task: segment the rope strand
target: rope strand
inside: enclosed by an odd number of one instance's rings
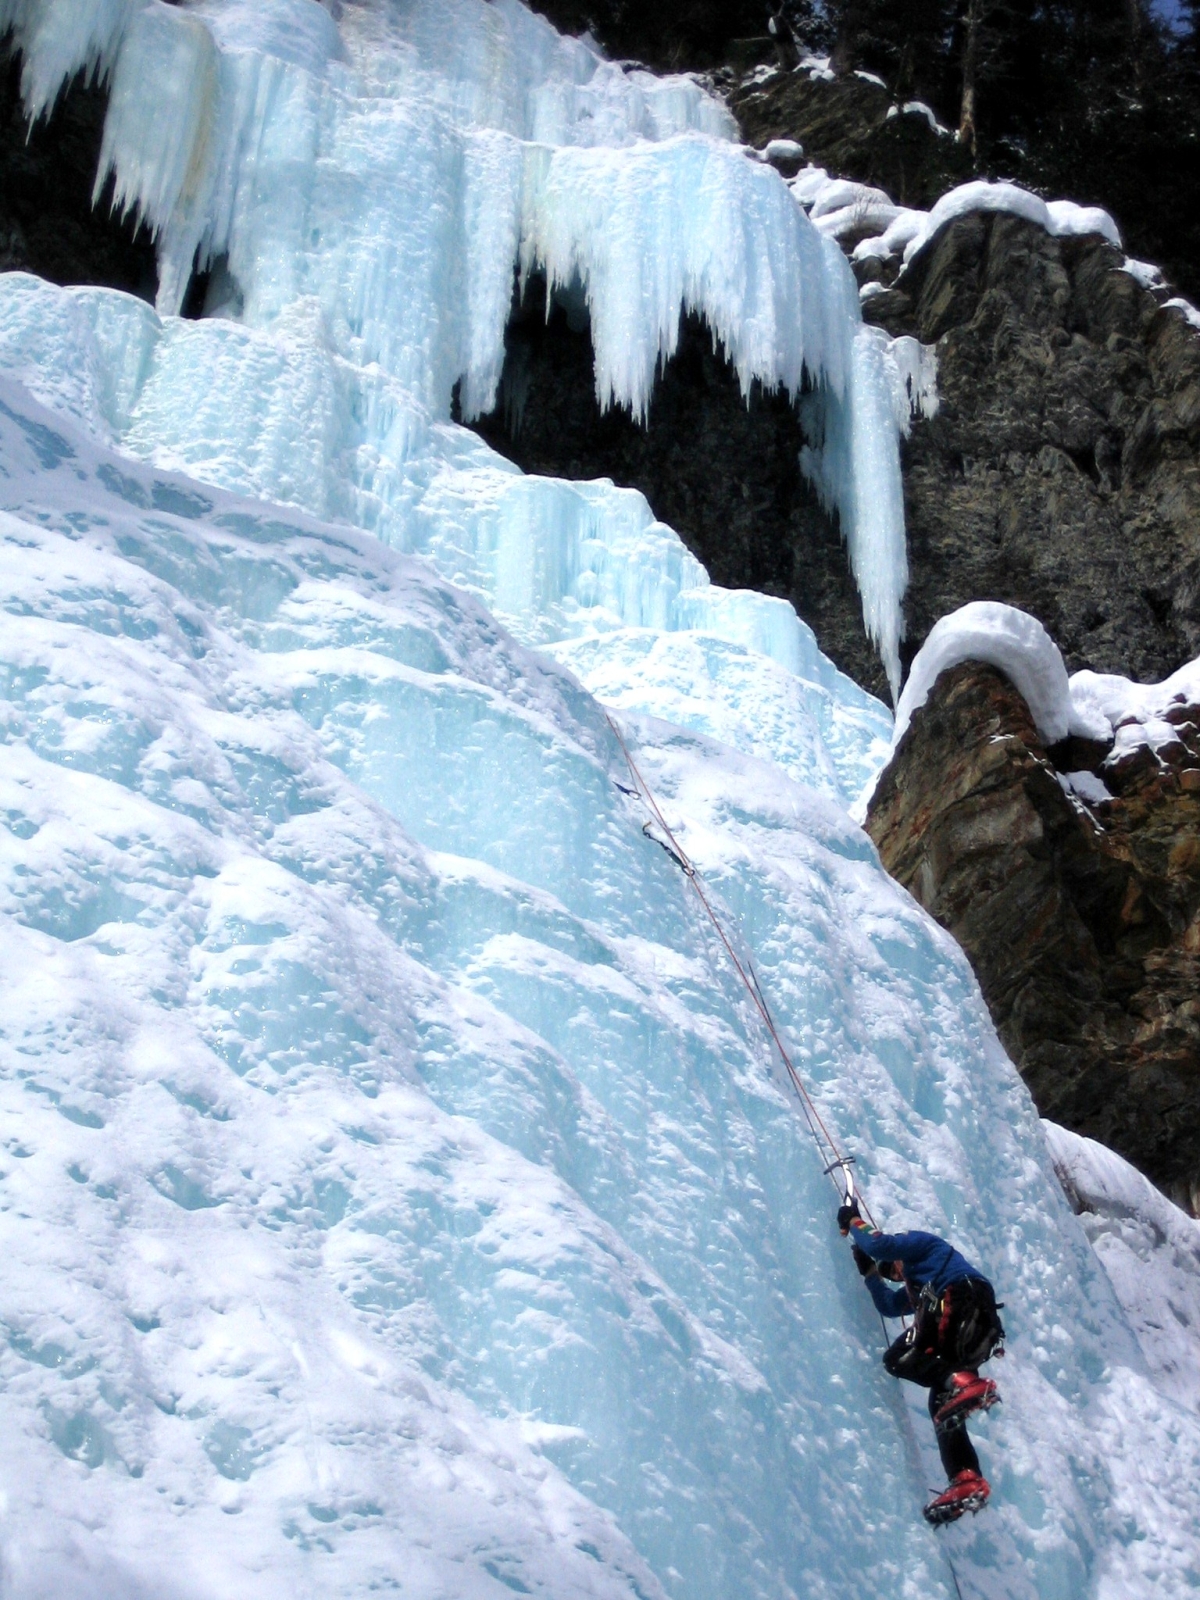
[[[839,1166],[845,1171],[847,1162],[799,1074],[779,1032],[750,957],[740,958],[721,919],[710,902],[696,868],[679,842],[662,812],[649,785],[637,765],[620,730],[611,715],[606,711],[606,719],[625,759],[637,793],[667,838],[666,848],[679,865],[709,919],[737,974],[747,991],[781,1059],[797,1095],[809,1129],[822,1159],[833,1156],[825,1170],[835,1188],[842,1195],[832,1171]],[[866,1219],[874,1226],[874,1220],[863,1198],[861,1202]]]

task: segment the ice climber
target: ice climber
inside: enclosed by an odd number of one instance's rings
[[[925,1518],[934,1525],[955,1521],[967,1511],[978,1512],[991,1494],[965,1426],[968,1414],[992,1408],[1000,1399],[995,1382],[979,1376],[978,1367],[1003,1350],[1004,1333],[992,1284],[944,1238],[918,1230],[892,1235],[879,1232],[863,1219],[853,1198],[840,1208],[837,1221],[842,1234],[852,1236],[854,1259],[879,1312],[886,1317],[913,1316],[913,1321],[881,1358],[889,1374],[930,1389],[929,1408],[949,1486],[924,1508]]]

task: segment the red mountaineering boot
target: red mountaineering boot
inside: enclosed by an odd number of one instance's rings
[[[931,1525],[937,1526],[958,1520],[967,1512],[978,1513],[986,1504],[990,1494],[990,1486],[979,1473],[969,1470],[964,1470],[956,1475],[947,1488],[924,1508],[924,1516]]]
[[[991,1380],[982,1378],[975,1372],[963,1371],[954,1373],[944,1401],[934,1415],[935,1426],[942,1432],[960,1425],[968,1414],[980,1410],[986,1411],[999,1402],[1000,1398],[996,1384]]]

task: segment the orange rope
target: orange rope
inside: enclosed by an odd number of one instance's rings
[[[723,925],[706,894],[698,872],[671,829],[612,716],[606,711],[606,718],[624,756],[638,793],[667,837],[670,848],[711,922],[736,972],[747,990],[777,1050],[800,1100],[810,1130],[822,1156],[826,1153],[821,1147],[821,1139],[835,1158],[826,1171],[837,1188],[831,1167],[841,1165],[845,1171],[846,1161],[800,1076],[780,1035],[750,959],[743,966]],[[866,1201],[860,1198],[866,1220],[875,1225]]]

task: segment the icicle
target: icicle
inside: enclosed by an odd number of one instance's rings
[[[209,199],[211,158],[218,105],[219,71],[217,51],[211,32],[198,19],[158,6],[141,11],[127,31],[115,68],[93,201],[97,201],[110,175],[114,176],[114,203],[120,210],[136,212],[159,235],[193,232],[195,215]],[[170,252],[160,251],[160,310],[176,310],[191,269],[191,258],[180,264]]]
[[[158,236],[160,314],[178,313],[194,266],[221,256],[242,321],[264,331],[283,326],[300,302],[312,302],[329,354],[400,385],[418,413],[447,419],[456,383],[467,421],[495,405],[514,275],[542,268],[552,289],[580,284],[591,316],[597,399],[646,418],[657,372],[676,350],[683,315],[703,316],[737,373],[744,396],[756,383],[797,397],[815,385],[823,414],[811,416],[823,442],[803,458],[827,505],[839,513],[869,632],[896,688],[905,556],[896,426],[881,346],[864,331],[853,279],[837,244],[821,237],[778,175],[728,142],[729,116],[692,81],[624,72],[583,41],[565,40],[515,0],[413,0],[398,19],[383,10],[356,7],[337,28],[311,0],[211,3],[184,11],[152,0],[0,0],[25,49],[37,105],[79,64],[104,62],[113,83],[95,194],[113,177],[117,205],[143,217]]]
[[[740,151],[692,134],[620,151],[568,147],[546,152],[530,175],[522,242],[522,271],[543,266],[552,288],[581,280],[588,300],[595,353],[597,398],[602,407],[622,403],[644,421],[658,368],[676,349],[682,313],[695,310],[705,318],[737,371],[744,395],[756,380],[798,395],[805,370],[822,374],[838,393],[845,383],[839,307],[832,301],[819,238],[774,171],[749,162]]]
[[[129,19],[145,4],[145,0],[0,0],[0,37],[12,29],[15,45],[23,57],[21,88],[26,112],[34,120],[50,109],[64,85],[80,70],[107,77]]]
[[[887,364],[887,342],[876,329],[862,325],[854,279],[838,245],[826,239],[826,263],[841,300],[843,336],[847,339],[850,378],[842,395],[823,384],[801,404],[811,442],[801,453],[801,465],[827,510],[838,512],[852,570],[862,599],[864,624],[868,637],[878,646],[894,700],[899,692],[901,676],[899,645],[904,633],[901,603],[908,579],[902,483],[898,457],[895,380]]]

